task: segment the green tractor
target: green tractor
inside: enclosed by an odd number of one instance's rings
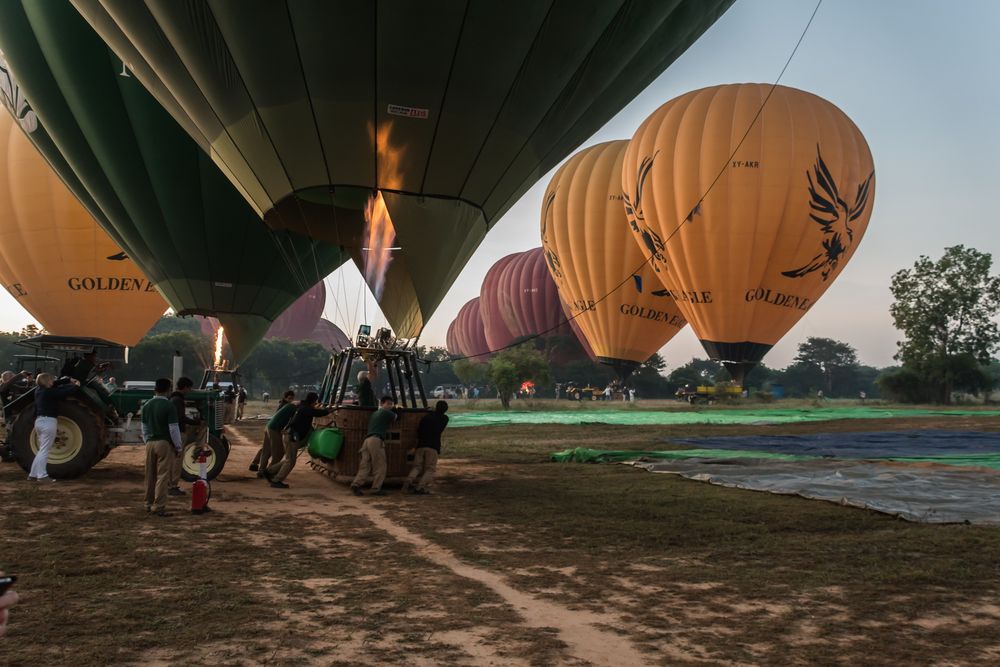
[[[140,412],[143,404],[154,395],[151,388],[127,388],[106,392],[100,380],[95,375],[82,384],[81,391],[63,400],[59,408],[57,437],[50,454],[48,468],[50,476],[59,479],[75,478],[85,473],[117,446],[142,445]],[[183,454],[182,477],[190,482],[199,476],[198,451],[207,450],[207,475],[210,480],[220,473],[228,457],[230,446],[223,429],[224,405],[220,393],[212,390],[190,391],[185,397],[188,415],[200,418],[205,427],[198,442],[187,443]],[[31,384],[3,408],[9,416],[5,446],[9,453],[24,470],[29,470],[39,447],[34,427],[35,416],[34,388]],[[64,369],[71,356],[96,350],[101,361],[125,361],[125,350],[123,346],[101,339],[41,335],[22,340],[16,344],[35,350],[38,357],[43,351],[49,356],[61,355]]]

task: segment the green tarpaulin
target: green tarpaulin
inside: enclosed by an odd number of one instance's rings
[[[784,454],[761,451],[715,449],[690,449],[663,451],[646,451],[602,450],[578,447],[551,454],[551,460],[558,462],[593,463],[615,463],[628,461],[645,460],[722,459],[736,459],[786,461],[832,460],[828,457]],[[863,460],[878,461],[890,461],[900,463],[928,463],[953,466],[988,468],[1000,471],[1000,453],[985,454],[915,457],[864,457]]]
[[[451,415],[450,427],[461,427],[512,424],[587,424],[594,423],[618,425],[722,424],[777,424],[852,419],[902,418],[940,416],[1000,416],[1000,411],[990,410],[977,410],[884,409],[880,408],[855,407],[843,408],[744,410],[727,409],[698,411],[682,410],[649,411],[633,410],[586,410],[544,411],[470,412]]]

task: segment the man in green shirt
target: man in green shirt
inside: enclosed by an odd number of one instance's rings
[[[379,409],[372,414],[369,420],[368,433],[362,445],[360,452],[361,457],[358,472],[351,485],[351,490],[357,496],[364,495],[360,488],[371,478],[372,495],[385,495],[385,491],[381,488],[386,476],[387,468],[385,449],[385,443],[390,427],[397,417],[393,409],[393,401],[391,397],[386,396],[381,399]]]
[[[288,401],[279,407],[272,417],[267,421],[258,466],[257,478],[266,478],[268,466],[277,463],[283,459],[285,454],[282,433],[295,414],[298,405],[293,401]]]
[[[154,396],[143,405],[141,411],[141,424],[143,440],[146,444],[145,481],[146,488],[145,503],[147,511],[158,516],[167,516],[166,505],[173,463],[175,458],[182,455],[183,448],[176,409],[168,397],[172,388],[172,380],[160,377],[155,383]]]

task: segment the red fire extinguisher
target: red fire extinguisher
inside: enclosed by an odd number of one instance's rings
[[[207,452],[202,448],[199,452],[197,460],[199,464],[199,479],[195,480],[192,486],[191,499],[191,514],[200,514],[209,511],[208,504],[210,493],[210,489],[207,477],[206,467],[207,461]]]

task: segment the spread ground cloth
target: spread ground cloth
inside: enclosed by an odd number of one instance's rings
[[[618,410],[581,408],[553,411],[515,411],[461,412],[450,415],[449,428],[461,427],[512,424],[602,424],[625,425],[714,424],[739,424],[764,425],[851,419],[901,418],[939,416],[1000,416],[1000,410],[960,410],[893,409],[860,407],[845,408],[785,409],[752,410],[707,408],[699,410],[681,409],[662,410],[622,409]]]

